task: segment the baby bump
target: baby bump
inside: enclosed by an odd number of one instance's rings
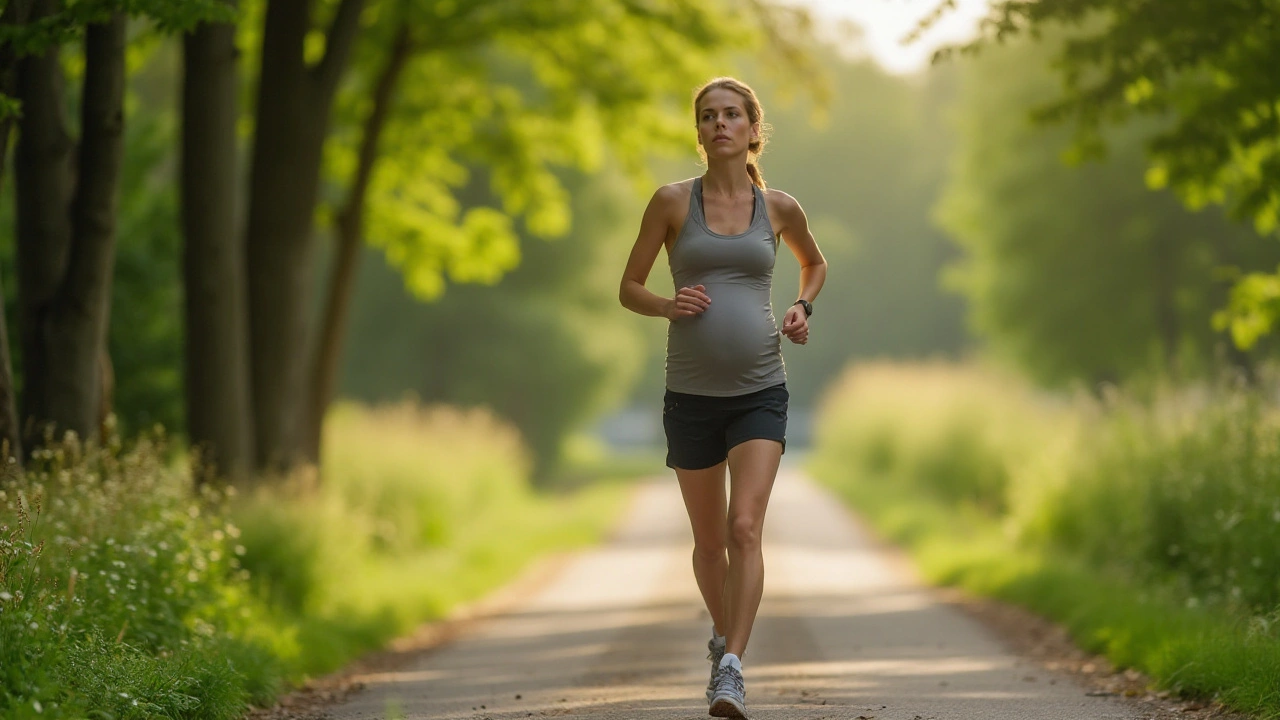
[[[761,362],[777,354],[780,345],[779,336],[767,297],[763,301],[753,293],[744,297],[734,297],[734,293],[708,288],[711,304],[702,314],[672,322],[669,335],[669,358],[679,364],[695,364],[706,370],[733,375],[749,372],[757,368]]]

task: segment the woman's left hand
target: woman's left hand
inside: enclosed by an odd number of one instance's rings
[[[807,343],[809,330],[806,316],[804,311],[799,305],[794,305],[789,308],[784,317],[782,333],[795,344],[803,345]]]

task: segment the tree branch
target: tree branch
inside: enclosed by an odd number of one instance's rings
[[[329,95],[334,91],[343,70],[345,68],[360,27],[360,16],[364,7],[364,0],[342,0],[328,31],[326,38],[325,54],[313,69],[313,73],[322,95]]]
[[[324,414],[333,396],[342,344],[344,340],[362,237],[367,194],[378,156],[378,146],[384,128],[389,120],[398,82],[415,49],[412,42],[408,25],[402,22],[396,32],[387,62],[376,83],[373,94],[373,105],[365,121],[356,171],[344,203],[338,214],[337,230],[339,244],[332,267],[320,338],[313,360],[307,433],[307,452],[314,459],[319,460]]]

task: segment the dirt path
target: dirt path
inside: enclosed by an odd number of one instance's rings
[[[875,547],[834,498],[798,473],[784,471],[776,487],[765,528],[767,577],[764,601],[744,664],[752,719],[998,720],[1139,719],[1156,714],[1144,704],[1100,695],[1070,675],[1055,673],[1013,652],[985,627],[920,585],[893,559]],[[392,717],[472,720],[556,717],[641,720],[706,718],[704,689],[709,666],[704,657],[709,621],[701,607],[689,566],[690,538],[675,482],[664,479],[642,489],[625,524],[611,543],[576,557],[508,612],[467,627],[456,639],[393,671],[358,676],[363,690],[326,709],[323,716],[345,720]]]

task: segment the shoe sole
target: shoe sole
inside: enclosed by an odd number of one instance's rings
[[[745,708],[730,698],[721,697],[713,701],[709,709],[709,715],[713,717],[724,718],[729,718],[735,720],[748,720],[745,710]]]

